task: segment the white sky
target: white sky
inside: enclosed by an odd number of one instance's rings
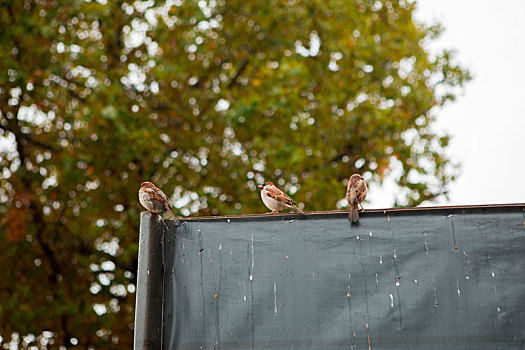
[[[451,158],[462,163],[461,175],[450,187],[450,199],[438,202],[444,205],[506,203],[525,203],[525,0],[502,0],[498,1],[476,0],[419,0],[416,18],[427,23],[440,22],[446,30],[433,48],[456,48],[458,61],[469,68],[473,77],[457,100],[438,112],[438,122],[435,129],[448,131],[453,137],[448,152]],[[371,187],[369,194],[369,207],[388,207],[392,205],[395,183],[391,180],[380,187]]]

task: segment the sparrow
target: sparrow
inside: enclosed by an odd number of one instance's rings
[[[168,198],[159,188],[155,186],[152,182],[147,181],[142,183],[138,193],[140,202],[145,209],[151,213],[161,214],[166,212],[170,215],[172,219],[178,222],[179,221],[172,212],[170,207]]]
[[[349,210],[348,217],[351,222],[355,222],[359,221],[358,206],[361,205],[361,209],[364,211],[361,203],[365,200],[367,193],[367,186],[365,181],[363,177],[359,174],[354,174],[350,176],[348,183],[346,195],[349,206]]]
[[[302,214],[305,214],[295,204],[291,198],[279,189],[271,182],[266,182],[257,186],[261,189],[261,196],[262,200],[267,207],[271,210],[271,214],[277,213],[285,208],[290,208]]]

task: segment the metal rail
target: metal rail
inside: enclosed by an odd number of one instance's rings
[[[465,211],[481,211],[486,210],[525,207],[525,203],[511,203],[509,204],[498,204],[476,205],[443,206],[423,207],[405,207],[389,208],[367,209],[359,215],[366,218],[369,215],[383,215],[395,213],[399,214],[422,213],[434,213],[436,212],[457,213]],[[194,217],[181,218],[186,221],[219,220],[223,221],[224,220],[232,219],[236,220],[241,219],[266,218],[273,218],[282,216],[287,217],[291,216],[298,217],[317,217],[327,215],[336,216],[347,215],[348,211],[346,210],[332,210],[328,211],[319,211],[305,212],[305,215],[292,212],[285,212],[278,214],[260,213],[237,215],[225,215]]]

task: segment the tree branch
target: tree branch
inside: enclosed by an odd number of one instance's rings
[[[237,82],[237,79],[243,74],[247,67],[249,62],[250,57],[254,54],[255,50],[254,48],[249,48],[247,57],[242,60],[236,72],[230,81],[227,87],[229,89],[233,87]]]

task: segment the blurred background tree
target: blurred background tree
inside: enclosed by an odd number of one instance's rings
[[[186,216],[266,212],[255,186],[264,180],[274,181],[307,210],[327,210],[344,206],[346,180],[353,172],[361,172],[370,183],[380,183],[396,167],[401,169],[399,205],[416,205],[446,193],[448,183],[454,178],[454,167],[444,153],[449,137],[433,132],[436,108],[453,99],[469,77],[468,71],[454,63],[452,51],[430,54],[424,45],[438,37],[442,28],[420,24],[413,20],[414,4],[406,1],[194,0],[147,1],[23,0],[0,2],[0,228],[0,264],[5,267],[0,284],[0,334],[3,343],[43,347],[60,345],[87,348],[132,348],[139,217],[137,191],[142,180],[152,180],[171,197],[176,212]]]

